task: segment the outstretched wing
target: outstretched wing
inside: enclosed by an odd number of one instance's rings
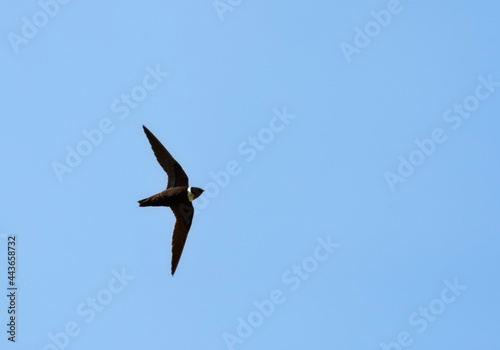
[[[175,187],[180,186],[188,186],[188,178],[186,174],[182,168],[161,143],[144,125],[143,128],[150,143],[157,160],[168,176],[168,183],[167,188]]]
[[[173,276],[179,262],[187,237],[193,219],[194,209],[191,203],[187,202],[176,206],[171,206],[171,209],[176,217],[176,221],[173,234],[172,241],[172,261],[171,272]]]

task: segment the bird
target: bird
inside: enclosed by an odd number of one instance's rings
[[[170,207],[175,217],[176,221],[174,227],[172,241],[172,250],[171,273],[173,277],[177,267],[192,223],[194,212],[192,201],[199,197],[205,191],[197,187],[190,187],[187,175],[179,164],[155,136],[143,125],[144,131],[148,139],[155,156],[159,164],[167,174],[168,178],[167,186],[166,190],[144,199],[138,201],[140,207],[157,206],[161,206]]]

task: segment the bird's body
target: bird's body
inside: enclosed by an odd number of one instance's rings
[[[165,190],[148,198],[139,201],[140,207],[151,206],[165,206],[169,207],[173,205],[178,205],[182,203],[189,203],[188,192],[188,186],[180,186],[176,187],[168,188]]]
[[[188,182],[188,178],[182,168],[158,140],[147,128],[143,126],[144,130],[159,163],[168,175],[168,182],[167,189],[159,193],[145,199],[139,201],[140,207],[153,206],[163,206],[170,207],[174,214],[176,219],[172,241],[172,276],[174,274],[181,256],[193,218],[194,210],[191,202],[203,193],[202,188],[193,187],[189,187]]]

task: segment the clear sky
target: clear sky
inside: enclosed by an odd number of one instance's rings
[[[0,288],[0,344],[3,349],[51,350],[60,349],[487,349],[499,348],[500,192],[499,188],[500,68],[498,1],[381,1],[313,2],[222,0],[190,3],[177,1],[118,2],[32,0],[0,3],[2,125],[0,129],[0,153],[3,165],[0,189]],[[193,185],[207,190],[197,201],[193,224],[175,277],[170,276],[171,244],[174,216],[168,208],[139,208],[137,201],[166,189],[167,178],[155,158],[141,126],[146,125],[182,165]],[[15,345],[9,339],[7,252],[8,236],[16,236]]]

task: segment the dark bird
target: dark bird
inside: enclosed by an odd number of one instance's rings
[[[193,218],[194,210],[193,206],[191,202],[202,194],[205,190],[195,187],[189,187],[187,175],[182,168],[155,136],[144,126],[142,126],[150,143],[157,160],[168,176],[168,180],[167,189],[157,194],[145,199],[139,201],[140,207],[153,206],[163,206],[170,207],[174,214],[176,219],[173,233],[172,244],[172,261],[171,272],[173,277],[181,256]]]

